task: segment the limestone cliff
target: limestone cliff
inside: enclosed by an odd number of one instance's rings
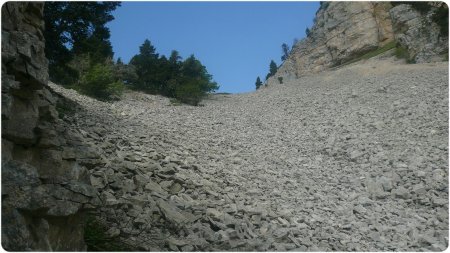
[[[418,11],[408,4],[402,4],[394,7],[390,10],[390,14],[393,27],[395,40],[404,47],[408,49],[411,59],[415,62],[419,63],[441,61],[448,57],[448,36],[443,36],[440,32],[440,27],[433,20],[432,15],[436,8],[432,8],[431,11],[422,14]],[[435,5],[446,4],[437,2]]]
[[[376,49],[394,40],[409,50],[412,60],[416,62],[427,62],[441,60],[448,48],[448,38],[440,37],[438,26],[432,22],[431,16],[433,9],[424,15],[407,4],[401,4],[394,7],[388,2],[323,2],[316,14],[315,21],[308,37],[294,45],[289,57],[280,67],[274,78],[269,79],[269,83],[278,83],[277,78],[281,76],[285,81],[308,73],[314,73],[340,65],[366,53]]]
[[[59,118],[56,105],[64,103],[47,88],[48,74],[48,63],[44,53],[43,20],[43,3],[35,2],[8,2],[3,5],[2,11],[2,166],[2,246],[7,250],[17,251],[32,250],[44,251],[57,250],[86,250],[83,238],[84,217],[87,210],[95,206],[98,201],[96,191],[89,183],[88,167],[101,163],[95,152],[86,145],[81,136]]]

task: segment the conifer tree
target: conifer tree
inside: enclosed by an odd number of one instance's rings
[[[132,58],[129,65],[135,68],[137,77],[135,82],[131,82],[132,86],[136,89],[155,94],[159,94],[177,99],[188,104],[197,105],[200,101],[207,93],[212,92],[218,89],[217,83],[212,81],[212,77],[207,71],[205,66],[192,55],[182,62],[178,51],[173,50],[168,59],[163,54],[160,58],[149,40],[145,40],[140,49],[140,53]]]
[[[45,44],[45,54],[49,61],[49,72],[50,80],[63,85],[69,85],[77,83],[80,77],[84,74],[69,66],[70,62],[81,55],[89,55],[92,64],[103,64],[107,58],[112,58],[113,53],[111,44],[109,40],[111,34],[105,24],[114,19],[111,13],[121,4],[118,2],[80,2],[54,1],[45,3],[44,10],[45,32],[44,30]]]
[[[130,61],[130,65],[134,65],[136,72],[138,78],[136,83],[134,83],[134,88],[155,94],[160,92],[160,81],[158,78],[159,73],[158,58],[159,56],[156,52],[155,48],[147,38],[140,47],[139,54],[134,56]]]
[[[262,83],[259,76],[258,76],[256,80],[255,86],[256,84],[256,90],[258,90],[262,85]]]
[[[282,50],[283,56],[282,54],[281,60],[284,62],[288,57],[290,53],[290,51],[289,46],[285,43],[283,43],[282,46]]]
[[[270,72],[271,76],[275,75],[275,72],[276,74],[278,68],[276,63],[272,60],[271,60],[270,64],[269,68],[270,66]]]
[[[310,29],[308,28],[306,28],[305,32],[307,37],[310,37],[311,33]]]

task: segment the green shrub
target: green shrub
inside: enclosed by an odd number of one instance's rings
[[[395,56],[400,59],[405,59],[407,63],[414,63],[414,61],[411,57],[407,48],[404,47],[399,44],[398,43],[395,49]]]
[[[395,50],[395,55],[396,57],[401,59],[405,59],[409,58],[409,54],[407,49],[405,47],[401,46],[397,46]]]
[[[200,86],[193,81],[186,83],[177,87],[175,93],[178,100],[184,103],[192,105],[197,106],[205,94],[201,89]]]
[[[283,77],[278,77],[278,80],[280,84],[283,84]]]
[[[96,64],[90,68],[84,76],[83,75],[80,82],[76,89],[80,92],[86,95],[96,98],[100,100],[111,100],[116,99],[121,96],[125,85],[120,81],[115,81],[112,69],[110,65]]]

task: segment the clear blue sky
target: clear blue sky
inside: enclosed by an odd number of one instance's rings
[[[241,93],[255,90],[255,77],[260,76],[262,81],[268,72],[270,60],[275,60],[277,64],[281,63],[281,44],[286,43],[291,46],[295,37],[299,39],[305,38],[305,29],[312,26],[312,21],[319,6],[319,2],[122,2],[122,6],[116,9],[113,13],[115,20],[107,24],[111,32],[111,40],[116,60],[119,56],[126,64],[139,50],[139,46],[148,38],[156,48],[158,53],[169,56],[172,49],[178,50],[184,59],[193,54],[199,59],[220,86],[219,92]]]

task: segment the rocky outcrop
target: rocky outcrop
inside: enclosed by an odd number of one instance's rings
[[[432,16],[436,8],[433,8],[425,14],[421,14],[418,10],[414,9],[410,4],[402,4],[392,8],[390,11],[395,38],[398,43],[408,50],[412,61],[418,63],[442,61],[446,53],[448,58],[448,37],[442,36],[440,33],[440,27],[432,20]]]
[[[387,3],[355,2],[325,2],[321,6],[316,15],[315,23],[308,37],[302,40],[294,46],[290,55],[278,71],[276,77],[281,76],[285,79],[292,79],[305,73],[316,72],[338,65],[366,52],[373,50],[386,43],[393,40],[394,37],[388,11],[391,6]]]
[[[2,7],[2,163],[2,246],[7,250],[19,251],[30,250],[46,251],[55,250],[86,250],[83,238],[84,217],[87,210],[94,207],[99,201],[95,190],[89,183],[89,177],[86,167],[95,165],[101,162],[95,151],[91,151],[78,133],[60,119],[57,104],[62,108],[65,102],[53,94],[47,87],[48,75],[48,63],[44,53],[43,20],[43,3],[33,2],[7,2]]]
[[[294,45],[290,55],[278,70],[276,75],[268,80],[268,83],[278,83],[278,77],[288,80],[310,73],[314,73],[337,66],[350,61],[364,54],[383,46],[388,43],[395,40],[408,49],[413,61],[420,62],[430,62],[444,59],[443,55],[448,49],[448,39],[439,36],[439,27],[432,21],[431,16],[434,11],[433,7],[427,14],[422,14],[407,4],[402,4],[393,8],[389,2],[323,2],[316,15],[315,21],[308,37]]]

